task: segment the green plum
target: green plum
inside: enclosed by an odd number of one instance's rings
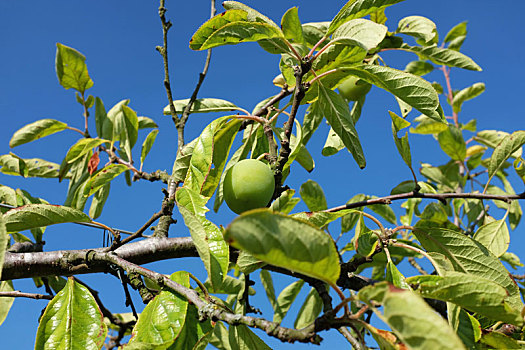
[[[351,101],[356,101],[369,92],[371,88],[371,84],[354,76],[350,76],[350,77],[342,82],[338,87],[338,89],[342,96]]]
[[[245,211],[257,208],[265,207],[271,199],[275,188],[275,182],[273,173],[267,164],[255,159],[246,159],[239,162],[229,169],[225,176],[224,187],[224,198],[229,208],[235,213],[240,214]]]

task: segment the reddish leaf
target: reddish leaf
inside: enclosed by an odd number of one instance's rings
[[[100,161],[99,154],[99,152],[95,152],[91,157],[88,164],[88,170],[91,176],[95,171],[96,173],[97,169],[97,168]]]

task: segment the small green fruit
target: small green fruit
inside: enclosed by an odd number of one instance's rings
[[[255,159],[246,159],[239,162],[229,169],[225,177],[224,186],[224,198],[229,208],[235,213],[240,214],[245,211],[266,206],[272,198],[275,186],[274,176],[267,164]]]
[[[371,88],[371,84],[357,78],[359,77],[351,76],[340,84],[338,87],[338,89],[342,96],[351,101],[356,101],[369,92]]]

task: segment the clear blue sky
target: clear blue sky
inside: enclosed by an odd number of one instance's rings
[[[154,119],[160,127],[158,138],[145,164],[145,170],[171,169],[176,149],[176,131],[169,117],[162,116],[162,108],[168,103],[162,83],[163,73],[161,57],[154,49],[162,40],[160,23],[157,13],[158,3],[154,1],[28,1],[0,1],[0,35],[2,46],[0,58],[0,155],[12,151],[24,158],[37,157],[60,163],[68,147],[76,141],[78,134],[68,131],[10,150],[8,144],[12,133],[24,125],[43,118],[54,118],[79,128],[83,126],[82,111],[71,90],[66,91],[58,83],[54,68],[56,42],[76,48],[86,56],[89,73],[95,84],[89,93],[101,97],[107,108],[124,98],[131,99],[130,106],[140,114]],[[410,15],[424,15],[435,21],[442,39],[451,26],[467,20],[469,34],[462,50],[483,68],[483,72],[452,70],[452,87],[460,89],[479,81],[486,82],[486,92],[474,101],[465,103],[460,117],[464,122],[476,117],[479,129],[497,129],[507,131],[523,128],[524,52],[522,44],[524,2],[516,0],[497,2],[485,0],[444,0],[426,1],[408,0],[387,10],[389,29],[394,30],[400,18]],[[301,183],[311,178],[323,186],[330,207],[343,204],[356,194],[387,195],[395,185],[410,178],[410,174],[395,150],[387,110],[399,111],[391,95],[374,87],[370,94],[357,127],[367,159],[367,168],[360,171],[346,150],[326,159],[320,152],[328,130],[324,124],[308,146],[316,162],[316,169],[310,174],[295,166],[287,184],[298,190]],[[278,56],[269,55],[255,44],[219,47],[214,50],[211,68],[199,96],[227,99],[249,110],[259,101],[279,91],[271,82],[278,73]],[[173,23],[169,38],[170,67],[174,98],[186,98],[191,95],[206,54],[188,49],[189,37],[209,16],[209,0],[173,1],[167,0],[167,16]],[[162,197],[160,184],[137,182],[129,189],[121,178],[112,187],[111,196],[99,221],[114,227],[135,231],[159,208]],[[46,302],[20,299],[15,302],[7,319],[0,329],[3,348],[8,349],[28,349],[33,347],[38,317]],[[341,1],[283,1],[271,0],[263,1],[245,1],[278,22],[285,11],[292,6],[299,6],[299,16],[303,22],[330,20],[345,2]],[[101,232],[71,225],[49,228],[44,237],[46,250],[72,249],[101,246]],[[54,180],[29,179],[0,175],[0,184],[24,189],[55,204],[63,203],[68,185]],[[122,290],[113,277],[105,276],[79,276],[97,288],[108,307],[116,312],[126,312]],[[429,136],[410,135],[414,163],[425,162],[440,164],[446,157]],[[186,268],[204,279],[202,264],[196,259],[184,259],[151,265],[165,274]],[[196,137],[205,125],[218,115],[199,115],[190,116],[186,140]],[[384,56],[388,64],[401,69],[416,56],[398,52]],[[525,260],[523,250],[523,226],[512,232],[511,250]],[[224,206],[218,213],[209,215],[218,224],[227,225],[235,215]],[[336,333],[324,334],[324,346],[344,344],[343,338]],[[259,295],[253,302],[265,311],[270,307],[259,284]],[[181,221],[171,228],[171,236],[187,236],[188,232]],[[30,281],[15,281],[15,289],[36,292]],[[294,347],[263,337],[273,349],[290,349]],[[443,82],[441,73],[435,72],[427,76],[427,80]],[[277,291],[290,280],[277,280]],[[514,182],[517,192],[523,189],[522,184]],[[146,133],[139,135],[139,144],[145,138]],[[397,211],[400,203],[394,203],[393,208]],[[298,300],[305,296],[306,287]]]

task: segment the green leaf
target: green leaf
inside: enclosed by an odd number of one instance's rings
[[[292,304],[301,290],[304,284],[304,280],[299,280],[291,284],[284,288],[277,298],[276,303],[274,309],[274,313],[273,322],[281,323],[284,318],[288,312]]]
[[[89,197],[96,192],[102,187],[114,179],[125,171],[128,170],[127,166],[120,164],[110,164],[102,169],[92,176],[86,184],[82,192],[85,197]]]
[[[158,126],[154,121],[154,120],[148,117],[143,116],[139,116],[138,119],[138,129],[153,128],[158,128]]]
[[[232,144],[242,123],[240,119],[233,119],[222,123],[221,121],[214,132],[213,139],[213,152],[212,159],[213,165],[210,169],[206,177],[206,180],[202,187],[201,193],[206,197],[211,197],[215,191],[220,182]]]
[[[281,23],[281,28],[286,39],[288,39],[292,43],[304,43],[305,41],[301,24],[298,15],[298,7],[293,7],[286,11],[282,18]]]
[[[508,158],[512,156],[516,151],[520,150],[525,143],[525,131],[520,130],[514,132],[510,135],[506,136],[497,146],[494,151],[490,159],[488,170],[489,182],[495,174],[502,166]]]
[[[107,117],[110,123],[104,123],[104,129],[103,133],[108,136],[107,138],[114,142],[119,141],[122,132],[125,128],[125,124],[122,107],[128,105],[130,101],[129,99],[125,99],[120,101],[116,104],[107,112]]]
[[[234,104],[228,101],[220,99],[212,98],[201,98],[195,100],[190,110],[190,113],[202,113],[221,112],[238,110],[238,107]],[[182,114],[190,99],[184,99],[180,100],[174,100],[175,113]],[[169,105],[164,108],[164,115],[171,115],[170,107]]]
[[[374,22],[380,24],[385,24],[387,20],[384,9],[380,9],[382,10],[379,10],[370,14],[370,19]]]
[[[364,216],[360,215],[357,222],[355,230],[355,234],[353,239],[354,247],[355,251],[360,255],[364,257],[370,257],[374,253],[376,248],[379,243],[378,236],[364,224],[363,217]]]
[[[142,146],[140,162],[141,162],[141,169],[145,159],[154,143],[157,136],[159,130],[157,129],[153,129],[147,136]]]
[[[482,244],[488,249],[496,256],[499,257],[503,255],[507,250],[509,246],[510,242],[510,236],[505,219],[501,219],[484,225],[479,228],[474,235],[473,238],[477,241]]]
[[[249,20],[247,12],[240,10],[229,10],[217,16],[216,16],[205,23],[199,28],[190,41],[190,48],[194,50],[203,50],[225,45],[233,45],[242,42],[252,42],[267,39],[280,38],[284,39],[284,35],[279,28],[271,24],[260,22],[253,22]]]
[[[5,253],[7,249],[10,238],[7,233],[6,226],[2,213],[0,211],[0,276],[1,278],[3,264],[4,264]],[[1,320],[1,316],[0,314],[0,318]]]
[[[0,299],[0,326],[1,326],[3,322],[4,322],[13,303],[15,298],[13,297],[3,297],[1,298]],[[0,284],[0,292],[10,292],[14,291],[12,283],[12,281],[1,281]]]
[[[184,186],[187,187],[196,192],[201,193],[202,190],[212,166],[214,150],[213,151],[214,137],[217,131],[220,130],[229,117],[221,117],[208,124],[199,137],[196,139],[185,180],[184,181]]]
[[[452,28],[447,34],[444,39],[444,43],[448,43],[448,48],[454,50],[459,51],[466,37],[467,33],[467,22],[462,22]]]
[[[97,191],[93,197],[93,199],[90,207],[89,212],[90,217],[94,219],[98,218],[101,214],[105,203],[109,195],[110,189],[110,184],[109,182],[103,186]]]
[[[111,119],[109,119],[102,101],[99,97],[95,97],[95,117],[96,131],[99,138],[106,139],[112,139],[113,135],[113,124]]]
[[[249,253],[259,260],[319,279],[331,283],[336,283],[340,273],[339,258],[334,243],[329,235],[315,227],[303,221],[264,209],[258,209],[243,214],[236,218],[227,228],[224,236],[226,241],[233,246]]]
[[[87,215],[80,211],[69,207],[56,205],[44,204],[28,204],[18,208],[12,209],[5,213],[3,217],[5,221],[6,228],[8,232],[14,232],[45,226],[62,223],[73,222],[90,222],[91,220]]]
[[[210,320],[199,321],[199,313],[197,309],[194,305],[189,304],[188,307],[184,324],[173,344],[167,350],[185,350],[189,349],[196,350],[204,350],[210,339],[213,329]]]
[[[321,152],[322,155],[328,157],[336,154],[341,150],[345,148],[345,146],[342,141],[341,139],[333,129],[334,128],[330,128],[325,143]]]
[[[177,201],[180,213],[183,217],[185,225],[189,228],[192,237],[200,257],[204,264],[208,273],[210,281],[215,289],[219,289],[228,270],[229,260],[229,249],[223,237],[222,231],[216,226],[205,218],[199,211],[193,212],[190,206],[181,205],[182,197],[182,193],[179,195],[182,189],[177,190]],[[190,190],[185,191],[190,193]]]
[[[356,18],[360,18],[372,13],[382,10],[387,7],[400,2],[404,0],[350,0],[345,4],[331,22],[327,31],[326,36],[330,35],[340,27],[344,23]]]
[[[326,210],[327,208],[326,198],[325,197],[324,192],[321,187],[318,183],[312,180],[308,180],[308,181],[302,184],[300,188],[300,195],[303,200],[311,212]]]
[[[307,222],[315,226],[320,228],[324,228],[328,224],[350,213],[354,213],[357,211],[350,209],[346,210],[343,210],[335,212],[322,212],[324,211],[316,212],[303,212],[291,215],[295,218],[302,220]]]
[[[415,128],[410,128],[410,133],[421,134],[438,134],[444,130],[448,129],[448,124],[442,123],[444,122],[439,122],[424,115],[415,118],[414,121],[418,123]]]
[[[304,141],[298,146],[299,148],[295,159],[306,171],[311,172],[315,169],[315,164],[314,160],[311,155],[307,149],[304,145]],[[304,138],[304,134],[303,132],[303,136]]]
[[[443,131],[438,134],[438,140],[441,147],[444,152],[450,157],[454,160],[461,161],[465,160],[466,156],[466,144],[463,138],[462,131],[455,126],[449,123],[448,129]]]
[[[122,113],[117,114],[116,118],[114,120],[114,131],[119,129],[120,133],[119,139],[120,141],[120,148],[124,150],[126,153],[128,160],[132,160],[131,150],[135,144],[138,138],[138,118],[135,111],[134,111],[126,105],[122,105]]]
[[[64,123],[57,120],[51,119],[42,119],[35,122],[26,125],[14,133],[9,143],[9,145],[11,148],[30,142],[66,129],[68,128],[68,125]]]
[[[3,168],[0,168],[0,172],[10,175],[19,175],[23,177],[27,177],[29,175],[29,171],[27,165],[23,159],[11,152],[11,153],[4,155],[0,156],[0,165]]]
[[[452,264],[455,271],[461,272],[488,279],[496,283],[505,288],[509,295],[508,301],[513,308],[521,309],[522,305],[519,294],[519,290],[515,283],[510,277],[508,272],[496,256],[495,256],[480,243],[458,232],[442,228],[434,228],[416,229],[413,232],[425,249],[430,252],[436,252],[444,255]]]
[[[79,140],[72,146],[70,148],[67,153],[65,158],[67,163],[72,163],[78,160],[84,156],[88,153],[92,151],[92,149],[97,147],[105,143],[110,143],[110,141],[102,139],[84,138]]]
[[[59,173],[59,165],[39,158],[23,159],[12,153],[0,156],[0,172],[10,175],[29,177],[54,178],[58,177]]]
[[[48,304],[40,320],[36,336],[35,350],[52,349],[102,349],[107,332],[107,328],[104,322],[104,318],[95,300],[86,287],[76,282],[74,278],[70,277],[64,289],[57,294]]]
[[[465,345],[470,349],[476,349],[477,347],[476,343],[480,340],[481,336],[481,326],[478,320],[463,309],[460,309],[458,317],[457,326],[453,325],[458,335]]]
[[[413,292],[403,289],[399,289],[393,286],[386,286],[384,293],[384,297],[381,302],[384,308],[384,315],[379,315],[392,329],[399,337],[400,339],[408,348],[416,350],[435,349],[465,349],[464,345],[452,329],[441,316],[440,316],[419,296]],[[375,309],[374,312],[379,313]]]
[[[444,122],[445,120],[440,109],[438,95],[430,83],[420,77],[401,71],[392,68],[375,65],[363,65],[354,67],[342,67],[338,71],[356,76],[389,92],[427,116],[437,121]]]
[[[429,19],[425,17],[417,16],[409,16],[404,18],[399,21],[397,31],[398,33],[410,35],[416,38],[421,38],[425,43],[430,41],[437,35],[436,27],[435,23]]]
[[[333,33],[331,43],[358,46],[367,51],[377,47],[384,38],[387,32],[387,27],[381,24],[378,24],[366,19],[353,19],[343,24]]]
[[[136,323],[132,332],[133,336],[130,340],[130,345],[136,342],[157,345],[170,343],[177,337],[184,326],[188,309],[188,301],[180,295],[167,291],[161,291],[154,299],[147,304]],[[189,277],[189,273],[182,271],[172,273],[171,279],[187,288],[190,288]]]
[[[361,169],[366,166],[366,162],[360,142],[349,109],[348,104],[340,95],[333,91],[325,88],[322,84],[319,84],[319,99],[311,106],[315,110],[320,110],[311,113],[318,113],[323,114],[333,129],[341,139]]]
[[[289,214],[293,209],[301,200],[298,198],[293,198],[294,193],[295,195],[295,190],[289,189],[282,193],[277,199],[273,201],[270,207],[272,211],[280,212],[285,214]]]
[[[316,44],[324,37],[330,23],[326,21],[324,22],[313,22],[302,24],[303,35],[307,44],[310,49]],[[320,48],[325,46],[321,44]]]
[[[491,332],[484,333],[481,337],[481,343],[488,345],[490,348],[499,349],[520,349],[523,347],[516,340],[504,334],[497,331],[489,331]]]
[[[171,178],[173,182],[182,182],[186,177],[195,143],[198,139],[196,139],[191,142],[185,145],[182,149],[177,155],[177,157],[173,165],[172,173]]]
[[[392,261],[388,261],[387,263],[386,270],[386,281],[392,283],[395,287],[403,289],[411,289],[405,278],[401,273],[396,266]]]
[[[503,287],[488,279],[469,274],[449,271],[443,276],[436,276],[430,275],[410,277],[407,280],[422,297],[436,299],[453,303],[468,310],[490,318],[496,320],[517,325],[523,325],[523,319],[520,314],[520,310],[513,309],[505,300],[507,297],[507,292]]]
[[[476,83],[471,86],[467,88],[461,90],[455,94],[452,103],[453,108],[454,112],[459,113],[461,110],[462,103],[466,101],[474,98],[478,96],[485,91],[485,83]]]
[[[395,143],[397,149],[402,158],[408,167],[412,169],[411,157],[410,146],[408,140],[408,132],[403,137],[399,138],[397,134],[400,130],[410,125],[410,123],[404,119],[398,116],[394,112],[389,111],[390,116],[392,121],[392,130]]]
[[[88,89],[93,86],[93,82],[89,76],[85,60],[86,58],[81,53],[70,47],[57,43],[56,60],[56,71],[59,82],[65,89],[73,88],[82,94]]]
[[[421,76],[425,75],[433,71],[434,67],[430,62],[424,61],[419,60],[417,61],[412,61],[407,64],[405,68],[405,72],[413,74],[416,75]]]
[[[229,343],[232,349],[247,350],[251,349],[264,350],[271,350],[271,348],[267,345],[254,333],[246,326],[242,324],[235,326],[230,324],[229,331]]]
[[[296,319],[294,323],[294,328],[301,329],[313,323],[323,309],[323,304],[322,300],[313,286],[306,297],[306,298],[299,311]]]
[[[253,22],[262,22],[273,26],[278,27],[272,20],[254,9],[240,2],[234,1],[224,1],[222,4],[225,9],[230,10],[241,10],[247,13],[247,20]]]
[[[424,47],[412,46],[404,44],[399,48],[405,51],[412,52],[423,58],[427,59],[436,64],[445,65],[451,67],[456,67],[476,71],[482,71],[481,67],[474,62],[471,58],[457,51],[440,47],[433,45]]]

